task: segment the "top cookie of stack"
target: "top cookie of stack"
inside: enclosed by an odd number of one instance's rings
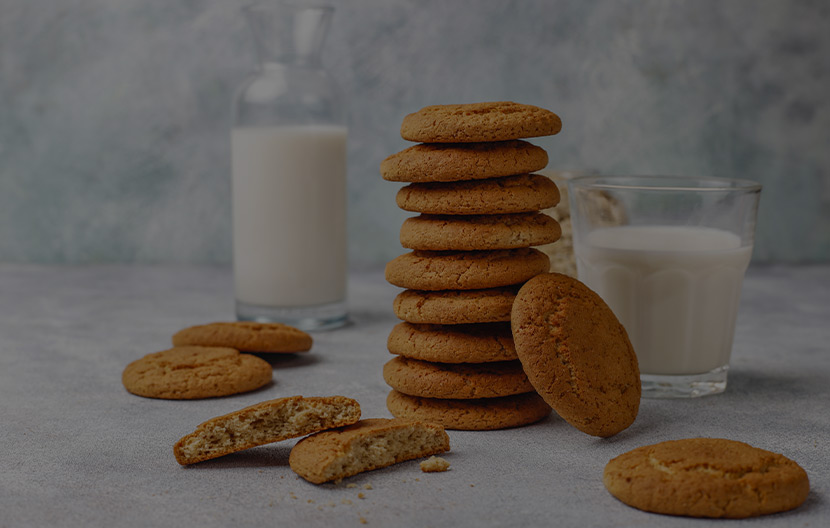
[[[556,134],[562,127],[558,116],[541,108],[509,102],[430,106],[405,117],[400,130],[404,139],[423,142],[390,156],[381,163],[381,174],[385,180],[410,183],[397,193],[397,203],[402,209],[420,214],[405,221],[400,232],[401,246],[413,250],[388,263],[385,276],[391,284],[407,289],[394,300],[395,314],[404,321],[394,328],[388,340],[389,352],[399,355],[384,367],[384,377],[393,390],[386,403],[393,415],[433,421],[453,429],[492,429],[517,426],[540,420],[551,410],[534,392],[518,362],[509,327],[511,305],[520,285],[550,268],[547,256],[532,247],[556,241],[562,233],[558,222],[538,211],[554,206],[560,198],[556,185],[548,178],[533,173],[548,164],[547,152],[521,139]]]
[[[405,221],[401,231],[401,242],[404,247],[418,251],[464,251],[526,248],[552,242],[559,238],[561,231],[557,221],[537,211],[556,205],[560,199],[558,189],[548,178],[531,173],[545,167],[549,159],[545,150],[520,139],[555,134],[561,130],[561,121],[556,114],[541,108],[509,102],[430,106],[404,117],[400,132],[404,139],[424,142],[392,155],[381,163],[381,174],[385,180],[411,183],[398,192],[397,203],[402,209],[422,214]]]

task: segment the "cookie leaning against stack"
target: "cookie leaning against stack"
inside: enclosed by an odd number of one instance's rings
[[[403,118],[401,137],[421,143],[390,156],[381,163],[380,172],[385,180],[409,183],[396,195],[399,208],[420,214],[405,221],[399,234],[402,246],[413,251],[390,261],[386,269],[386,281],[406,289],[394,300],[394,313],[404,321],[393,329],[388,341],[389,352],[398,355],[384,366],[384,379],[393,388],[386,403],[393,416],[433,421],[454,429],[485,430],[524,425],[538,421],[550,413],[550,407],[534,391],[518,360],[508,323],[515,294],[523,283],[550,268],[547,256],[532,247],[556,242],[562,232],[557,221],[538,211],[555,206],[560,198],[558,188],[548,178],[534,174],[548,163],[546,151],[522,139],[557,134],[561,128],[560,118],[546,109],[509,102],[430,106]]]

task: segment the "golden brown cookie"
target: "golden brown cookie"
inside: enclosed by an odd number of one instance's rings
[[[380,171],[384,180],[400,182],[452,182],[493,178],[528,173],[540,170],[548,164],[548,156],[545,150],[528,142],[518,140],[492,143],[454,144],[423,144],[415,145],[391,155],[381,162]]]
[[[218,322],[186,328],[176,333],[172,339],[174,346],[185,346],[189,345],[225,347],[232,348],[243,351],[268,353],[275,352],[287,353],[308,351],[312,345],[312,339],[310,335],[296,328],[280,323],[264,323],[247,321],[237,322]]]
[[[405,321],[413,323],[452,324],[484,323],[509,321],[513,302],[519,287],[515,286],[476,290],[458,290],[434,291],[406,290],[397,295],[393,303],[393,309],[396,316]]]
[[[448,215],[431,215],[423,214],[405,220],[400,231],[400,241],[402,246],[409,249],[438,251],[457,250],[467,251],[474,250],[490,250],[524,248],[555,242],[562,233],[558,223],[550,217],[541,213],[532,212],[500,215],[474,215],[470,216]]]
[[[603,481],[610,493],[627,505],[650,512],[697,517],[730,518],[743,518],[791,510],[805,502],[809,492],[808,475],[797,463],[782,455],[754,447],[745,443],[726,439],[690,438],[640,447],[612,459],[605,467]]]
[[[549,266],[548,257],[537,250],[529,248],[511,250],[442,252],[416,251],[399,256],[387,264],[385,272],[386,280],[392,284],[403,288],[432,291],[439,290],[466,290],[502,287],[521,283],[540,273],[547,271]]]
[[[129,364],[122,373],[122,383],[129,392],[143,397],[167,399],[194,399],[225,396],[238,393],[252,391],[269,383],[272,377],[272,369],[268,362],[249,354],[242,354],[236,349],[212,347],[184,346],[149,354]]]
[[[404,322],[394,326],[386,342],[390,353],[404,356],[409,358],[442,363],[481,363],[513,360],[517,359],[509,323],[493,323],[462,325],[443,325],[413,324]]]
[[[397,205],[404,210],[420,213],[454,215],[505,214],[537,211],[556,206],[560,200],[560,193],[556,184],[548,177],[537,174],[522,174],[520,175],[469,181],[413,183],[401,188],[398,192],[396,198]]]
[[[513,305],[511,321],[515,346],[524,369],[536,390],[557,413],[570,424],[588,434],[605,437],[618,433],[634,422],[639,408],[641,389],[637,358],[625,330],[610,309],[598,295],[576,279],[560,274],[542,274],[528,281],[520,290]]]
[[[428,106],[405,117],[401,127],[401,138],[411,141],[430,143],[462,143],[506,140],[544,136],[557,134],[562,128],[560,117],[548,110],[534,106],[512,102],[484,102],[480,103]]]
[[[501,397],[534,391],[518,361],[512,361],[472,364],[452,364],[434,363],[396,356],[384,365],[383,376],[388,385],[400,392],[414,396],[433,398],[468,399]]]
[[[342,396],[322,397],[310,397],[294,396],[265,401],[228,414],[213,418],[199,425],[194,432],[183,437],[174,446],[174,454],[179,464],[186,465],[195,463],[266,444],[307,435],[327,429],[353,424],[359,420],[361,411],[357,401]]]
[[[522,426],[537,422],[550,414],[551,408],[539,395],[533,392],[498,398],[476,399],[469,400],[425,398],[407,395],[392,389],[387,398],[387,408],[393,416],[420,420],[441,424],[447,429],[464,430],[491,430]]]
[[[348,477],[362,472],[389,466],[396,463],[450,451],[449,438],[441,425],[402,419],[364,419],[355,424],[332,430],[320,432],[305,438],[295,445],[289,456],[290,467],[300,476],[310,482],[317,484]]]

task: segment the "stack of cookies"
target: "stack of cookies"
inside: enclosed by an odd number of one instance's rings
[[[559,190],[549,178],[532,173],[545,167],[548,159],[546,151],[521,139],[556,134],[562,127],[558,116],[541,108],[508,102],[430,106],[405,117],[401,129],[402,138],[420,143],[384,159],[380,169],[385,180],[410,183],[397,194],[397,204],[404,210],[421,214],[405,220],[400,233],[401,244],[412,251],[391,261],[386,267],[386,280],[405,289],[394,301],[394,311],[403,322],[394,327],[388,339],[388,350],[397,356],[384,366],[384,379],[393,388],[386,402],[393,416],[433,421],[452,429],[484,430],[518,426],[541,420],[551,409],[535,392],[517,358],[510,327],[511,308],[520,285],[549,269],[549,257],[532,247],[552,243],[560,237],[561,229],[555,220],[539,211],[558,204]]]

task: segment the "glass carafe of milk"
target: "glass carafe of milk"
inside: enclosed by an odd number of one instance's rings
[[[346,130],[344,109],[333,81],[322,66],[321,51],[334,9],[327,6],[303,6],[271,2],[246,8],[244,12],[254,37],[259,61],[258,70],[244,82],[235,96],[232,138],[232,194],[234,282],[237,319],[284,323],[308,330],[331,328],[343,325],[347,321],[346,298],[347,247],[346,242]]]

